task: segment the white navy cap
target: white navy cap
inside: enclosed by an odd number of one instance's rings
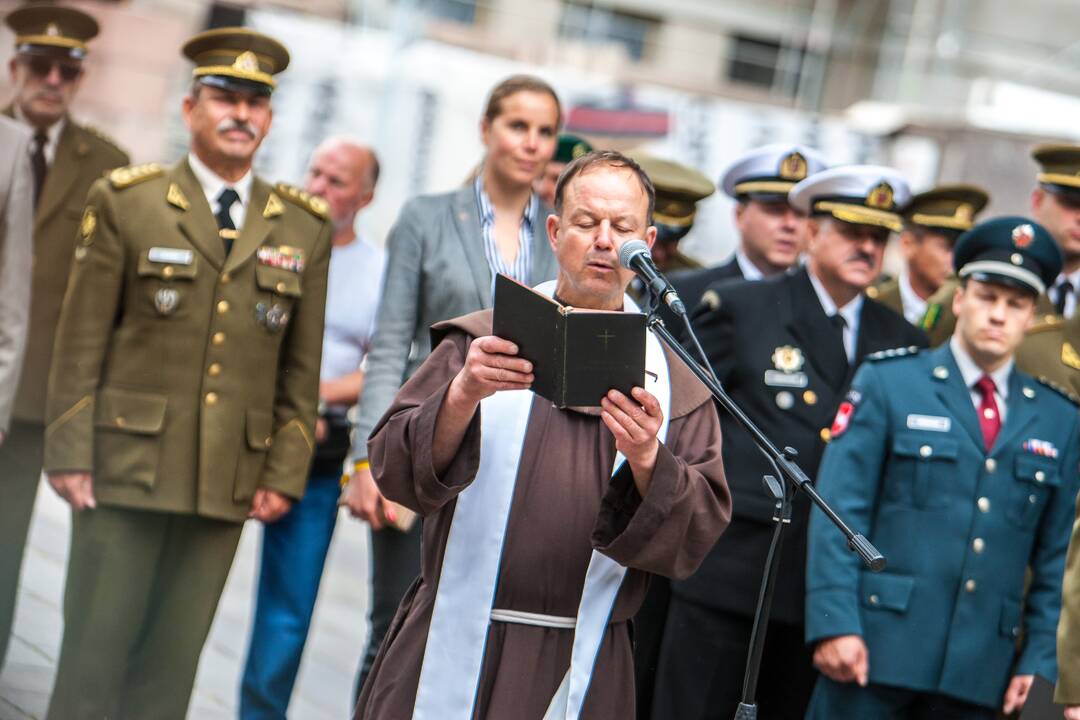
[[[828,166],[821,154],[809,147],[793,144],[771,144],[751,150],[733,162],[724,173],[721,179],[721,186],[726,194],[735,199],[753,199],[786,200],[788,192],[799,182],[807,177],[825,170]]]
[[[889,167],[868,165],[847,165],[829,169],[801,181],[790,191],[789,201],[794,208],[810,215],[829,215],[845,222],[881,226],[897,232],[903,229],[901,210],[912,199],[908,183],[901,173]]]

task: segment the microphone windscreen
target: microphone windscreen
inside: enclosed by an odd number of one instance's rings
[[[648,245],[643,241],[639,239],[628,240],[620,249],[619,254],[619,261],[621,266],[628,269],[633,269],[630,263],[631,259],[636,255],[643,253],[647,256],[652,257]]]

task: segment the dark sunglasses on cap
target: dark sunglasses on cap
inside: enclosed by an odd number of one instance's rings
[[[49,76],[55,66],[58,70],[61,78],[65,82],[74,82],[82,73],[82,64],[63,61],[41,56],[28,55],[20,58],[20,63],[27,67],[36,78],[45,78]]]

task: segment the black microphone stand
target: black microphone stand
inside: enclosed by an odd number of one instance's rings
[[[776,475],[789,481],[790,492],[771,474],[762,478],[766,489],[775,500],[774,531],[768,553],[753,624],[744,680],[742,699],[736,711],[735,720],[756,720],[758,711],[755,698],[768,620],[772,604],[785,526],[791,522],[792,497],[796,491],[802,490],[846,538],[849,549],[857,554],[872,571],[881,572],[887,561],[865,536],[853,532],[850,528],[816,491],[808,477],[795,461],[797,452],[789,446],[780,451],[728,395],[712,371],[686,316],[682,315],[689,336],[705,365],[698,363],[669,331],[656,311],[659,299],[650,284],[650,301],[647,308],[647,324],[651,331],[680,358],[711,392],[716,403],[722,408],[746,431],[774,468]]]

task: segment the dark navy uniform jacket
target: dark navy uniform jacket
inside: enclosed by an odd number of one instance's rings
[[[875,574],[865,569],[830,522],[816,509],[810,521],[807,576],[806,636],[809,643],[840,635],[860,634],[868,646],[870,682],[942,694],[985,706],[999,706],[1012,674],[1038,674],[1053,682],[1056,676],[1055,632],[1061,603],[1061,583],[1078,485],[1078,407],[1056,391],[1013,369],[1009,380],[1005,421],[990,452],[985,451],[976,409],[948,343],[929,352],[868,362],[856,374],[846,405],[842,406],[817,477],[817,490],[856,531],[864,533],[888,559],[885,571]],[[1034,575],[1024,604],[1024,577],[1028,565]],[[1024,645],[1017,659],[1016,640],[1023,630]]]

